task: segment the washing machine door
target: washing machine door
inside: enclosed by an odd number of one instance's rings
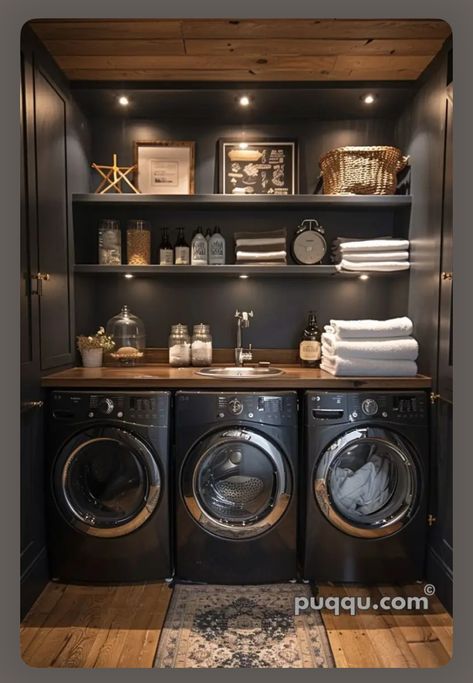
[[[151,515],[159,502],[161,486],[161,479],[156,459],[147,444],[135,435],[123,429],[108,427],[93,427],[74,436],[62,449],[55,461],[52,474],[52,482],[54,497],[62,514],[71,525],[87,534],[102,537],[116,537],[126,535],[141,526]]]
[[[247,428],[234,428],[220,431],[205,439],[192,449],[186,458],[181,473],[181,492],[190,514],[204,529],[223,538],[246,539],[262,534],[274,526],[285,512],[292,494],[292,478],[290,468],[282,451],[271,441],[261,434]]]
[[[409,444],[392,431],[376,427],[364,427],[350,430],[341,436],[326,449],[316,465],[313,484],[316,500],[325,517],[337,528],[352,536],[364,538],[378,538],[391,535],[401,530],[410,520],[415,513],[421,484],[419,471],[413,451]]]

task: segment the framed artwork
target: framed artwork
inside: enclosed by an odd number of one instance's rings
[[[298,193],[298,175],[297,142],[293,140],[268,138],[248,141],[225,139],[218,140],[218,191],[223,194],[244,195],[292,195]]]
[[[135,184],[142,194],[181,194],[186,195],[195,193],[195,143],[188,141],[139,141],[134,143],[134,158],[136,166]]]

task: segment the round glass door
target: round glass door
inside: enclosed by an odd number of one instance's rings
[[[247,538],[261,534],[273,526],[281,517],[289,503],[292,483],[289,468],[283,455],[275,445],[261,435],[246,429],[221,432],[204,441],[197,449],[189,454],[183,469],[182,488],[187,507],[194,518],[205,528],[220,536],[235,538]]]
[[[398,435],[380,428],[367,428],[354,429],[335,441],[324,453],[318,463],[314,479],[314,492],[320,508],[328,520],[338,528],[353,536],[371,538],[387,536],[397,532],[409,521],[414,513],[419,485],[417,467],[410,448]]]
[[[157,464],[147,445],[129,432],[111,428],[97,428],[77,435],[69,442],[56,460],[53,481],[56,499],[61,510],[68,522],[88,534],[99,536],[120,536],[129,533],[142,525],[154,510],[159,500],[160,478]]]

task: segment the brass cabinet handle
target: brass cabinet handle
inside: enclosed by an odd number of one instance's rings
[[[40,400],[38,401],[25,401],[21,403],[21,413],[23,413],[29,411],[33,409],[38,409],[43,407],[44,403],[45,402]]]
[[[35,280],[37,283],[37,288],[36,292],[32,292],[37,295],[40,296],[42,295],[42,284],[44,281],[48,281],[52,278],[51,277],[49,273],[43,273],[39,272],[32,276],[32,280]]]
[[[453,273],[451,272],[442,272],[442,274],[441,275],[443,280],[445,280],[449,281],[453,280]]]

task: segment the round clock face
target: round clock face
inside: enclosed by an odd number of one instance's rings
[[[293,255],[296,262],[305,265],[313,265],[319,263],[323,258],[327,250],[327,244],[322,234],[314,230],[307,230],[300,233],[294,238],[292,246]]]

